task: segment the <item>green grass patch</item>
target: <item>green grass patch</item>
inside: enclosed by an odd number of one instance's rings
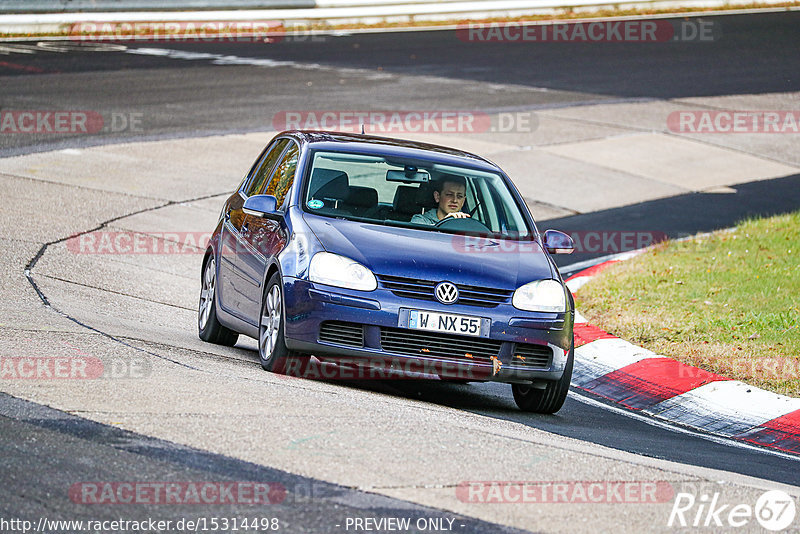
[[[720,231],[686,240],[662,243],[644,254],[612,266],[580,289],[576,297],[577,307],[590,322],[620,337],[658,353],[692,365],[783,394],[800,396],[800,245],[800,211],[785,215],[744,221],[732,231]]]

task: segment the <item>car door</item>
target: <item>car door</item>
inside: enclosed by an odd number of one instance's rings
[[[259,317],[265,272],[270,261],[283,247],[287,238],[282,218],[263,217],[247,215],[245,222],[245,229],[242,233],[244,241],[251,253],[241,256],[241,270],[250,287],[245,303],[247,318],[257,322]],[[282,210],[286,208],[288,192],[293,185],[300,152],[296,143],[290,141],[265,188],[259,193],[276,196],[277,206]]]
[[[219,268],[220,272],[218,287],[220,294],[220,304],[225,311],[247,320],[246,307],[248,293],[251,289],[247,279],[242,273],[240,266],[243,256],[247,255],[248,249],[241,232],[246,229],[246,215],[242,209],[245,199],[263,189],[280,157],[289,141],[288,139],[279,139],[266,149],[260,159],[251,171],[251,175],[236,194],[228,202],[224,212],[220,240]]]

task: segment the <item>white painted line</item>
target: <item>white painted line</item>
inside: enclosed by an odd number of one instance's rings
[[[600,339],[579,347],[575,349],[575,356],[578,363],[575,367],[573,382],[581,386],[589,382],[621,368],[645,359],[660,357],[656,353],[632,344],[622,339],[615,338],[613,339]]]
[[[640,421],[652,426],[675,432],[693,436],[722,445],[754,451],[779,457],[790,460],[800,461],[800,456],[781,452],[773,449],[764,448],[752,445],[747,443],[718,436],[707,434],[673,425],[668,422],[663,422],[653,418],[652,416],[646,416],[636,412],[603,403],[580,393],[569,391],[568,396],[573,399],[584,404],[602,409]]]
[[[607,366],[616,370],[622,367],[636,363],[644,359],[660,357],[658,354],[633,344],[625,340],[618,338],[610,339],[599,339],[577,348],[576,353],[580,353],[581,357],[585,359],[601,363],[605,363]]]
[[[644,410],[651,414],[683,424],[722,435],[731,436],[746,432],[766,422],[800,409],[800,398],[791,398],[748,385],[739,381],[716,381],[699,387],[685,393],[661,402]]]
[[[159,48],[140,47],[138,48],[129,48],[124,52],[130,54],[156,56],[182,60],[207,60],[213,65],[247,65],[267,68],[286,67],[304,70],[316,70],[343,73],[357,73],[364,76],[370,80],[381,80],[390,79],[395,75],[384,72],[376,72],[363,69],[322,65],[313,63],[300,63],[292,61],[245,57],[230,55],[197,52]]]

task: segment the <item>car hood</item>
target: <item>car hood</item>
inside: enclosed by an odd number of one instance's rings
[[[456,283],[512,290],[533,280],[553,278],[553,272],[546,254],[537,242],[531,241],[522,242],[470,237],[453,234],[387,226],[307,215],[303,217],[326,251],[348,257],[366,266],[378,275],[390,275],[436,281],[447,280]]]

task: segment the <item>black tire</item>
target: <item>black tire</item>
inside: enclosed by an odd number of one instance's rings
[[[199,336],[203,341],[226,346],[232,346],[237,342],[239,334],[223,326],[217,319],[215,298],[216,276],[215,260],[212,253],[204,264],[201,276],[201,288],[200,301],[198,307],[198,326]]]
[[[291,369],[290,363],[301,356],[286,347],[284,334],[285,322],[285,311],[281,275],[277,272],[272,275],[267,284],[262,302],[259,323],[259,333],[258,344],[260,361],[263,369],[276,373],[284,373]]]
[[[564,403],[568,393],[573,369],[574,357],[574,339],[573,341],[562,377],[557,380],[549,381],[543,389],[534,388],[528,385],[512,384],[512,390],[515,402],[521,411],[548,414],[552,414],[560,410]]]

